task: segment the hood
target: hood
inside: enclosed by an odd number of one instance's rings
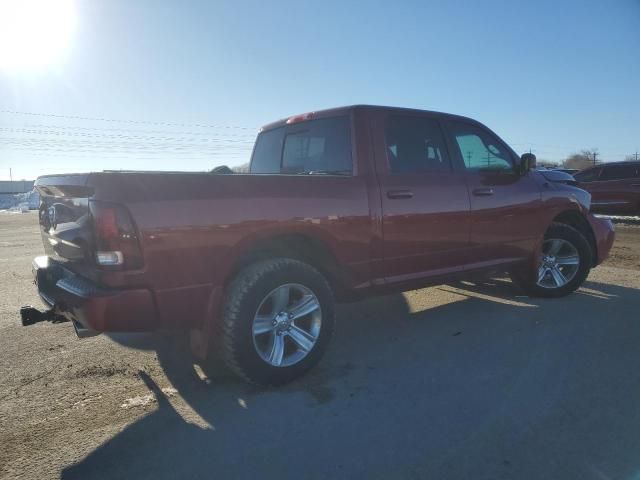
[[[537,172],[545,178],[545,180],[556,183],[562,183],[570,185],[577,185],[577,181],[575,179],[572,175],[562,171],[556,170],[538,170]]]

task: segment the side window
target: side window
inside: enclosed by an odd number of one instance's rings
[[[281,173],[290,174],[300,173],[319,172],[342,174],[350,174],[352,170],[350,124],[350,118],[345,116],[304,122],[297,125],[290,126],[284,139],[281,169]]]
[[[281,127],[275,129],[262,132],[257,137],[250,165],[250,172],[253,173],[271,174],[280,173],[280,169],[282,148],[282,143],[285,131],[285,127]]]
[[[631,178],[636,176],[636,167],[633,165],[610,165],[604,167],[601,179],[605,181],[610,180],[619,180],[624,179]]]
[[[290,174],[319,173],[351,174],[352,168],[350,118],[345,116],[307,121],[270,130],[260,133],[257,139],[250,166],[250,173]]]
[[[437,121],[433,119],[410,116],[389,116],[386,123],[385,133],[388,159],[391,173],[451,172],[451,163],[446,151],[443,135]]]
[[[468,124],[461,122],[451,122],[450,126],[462,159],[467,170],[498,171],[514,171],[512,156],[505,145],[496,137],[489,132],[474,125]]]
[[[596,181],[599,179],[601,170],[603,170],[599,167],[597,168],[591,168],[587,170],[574,174],[574,178],[579,182],[586,183]]]

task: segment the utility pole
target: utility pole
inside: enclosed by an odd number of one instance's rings
[[[639,155],[637,150],[636,149],[635,156],[635,161],[638,161],[638,155]]]
[[[598,154],[598,153],[594,151],[593,154],[593,164],[595,167],[596,163],[596,157]]]
[[[9,174],[10,172],[10,181],[12,181],[12,169],[10,167],[9,171],[10,170]]]

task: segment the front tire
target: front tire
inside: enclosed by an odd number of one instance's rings
[[[286,258],[277,258],[258,262],[247,267],[239,273],[229,286],[223,313],[220,323],[218,343],[222,359],[237,374],[251,383],[262,385],[279,385],[287,383],[304,374],[318,362],[326,349],[334,330],[334,302],[331,289],[326,279],[314,268],[300,261]]]
[[[573,292],[581,286],[587,277],[591,269],[593,252],[586,238],[577,230],[569,225],[558,223],[553,223],[546,232],[542,247],[541,258],[535,270],[512,272],[511,278],[528,296],[552,298],[565,296]]]

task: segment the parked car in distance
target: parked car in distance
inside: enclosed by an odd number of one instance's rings
[[[334,329],[334,303],[507,271],[529,296],[558,297],[571,293],[583,283],[591,269],[606,259],[614,239],[613,223],[590,214],[590,194],[572,185],[573,177],[562,172],[536,172],[533,154],[518,155],[490,129],[475,120],[451,114],[388,107],[352,106],[298,115],[266,125],[257,136],[248,174],[168,172],[107,172],[44,176],[35,183],[41,195],[40,227],[46,255],[35,259],[32,266],[40,297],[57,314],[71,320],[80,337],[99,332],[167,330],[190,331],[193,351],[199,358],[216,349],[232,370],[250,382],[273,385],[291,381],[311,368],[323,355]]]
[[[579,186],[592,194],[592,211],[596,213],[615,215],[640,215],[640,162],[628,161],[601,164],[575,174],[574,178],[579,182]]]
[[[567,173],[571,175],[578,172],[580,170],[576,169],[557,168],[555,167],[538,167],[537,170],[542,171],[557,171]]]
[[[579,169],[561,168],[554,168],[554,170],[559,171],[570,174],[570,175],[574,175],[580,171]]]

